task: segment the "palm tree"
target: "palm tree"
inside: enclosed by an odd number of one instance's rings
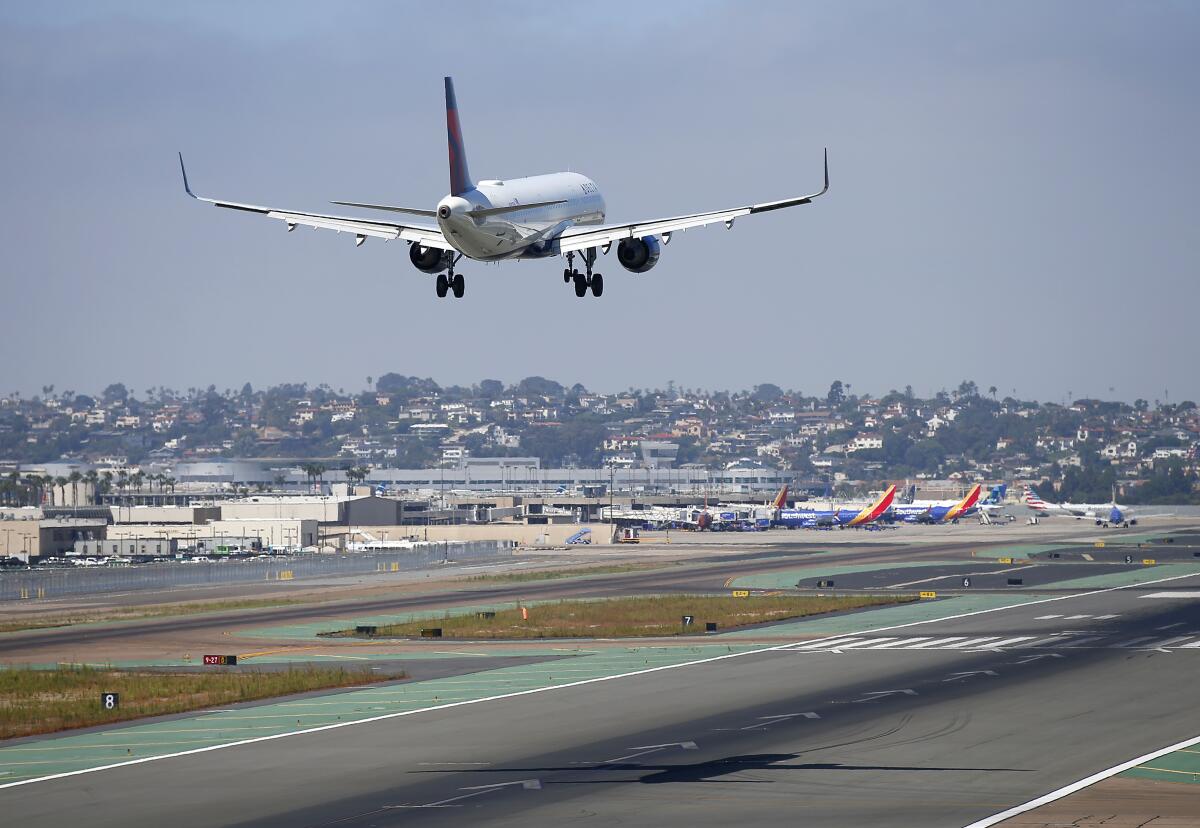
[[[78,508],[78,483],[83,479],[83,475],[77,470],[73,470],[68,477],[72,487],[72,508]]]
[[[113,473],[107,470],[101,474],[104,492],[110,491],[112,487]]]
[[[145,476],[143,472],[139,470],[131,476],[131,483],[140,493],[145,479]]]
[[[991,385],[988,390],[989,393],[993,398],[995,401],[998,389],[995,385]]]
[[[40,475],[34,474],[26,474],[25,481],[30,493],[31,506],[37,506],[41,504],[42,499],[41,495],[44,484]]]
[[[92,503],[96,504],[96,495],[98,491],[98,481],[99,475],[93,468],[85,473],[84,478],[87,483],[90,484],[92,493]]]
[[[61,490],[65,497],[65,485],[69,482],[67,478],[62,476],[56,476],[53,481],[56,489]],[[61,503],[57,505],[62,505]]]
[[[164,483],[169,487],[172,494],[175,492],[175,488],[177,481],[174,477],[164,477]]]

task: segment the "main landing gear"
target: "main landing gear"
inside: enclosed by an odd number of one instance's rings
[[[439,298],[445,298],[448,292],[452,292],[455,298],[462,298],[465,292],[465,281],[463,275],[454,273],[454,267],[461,255],[461,254],[450,263],[447,273],[439,273],[436,278],[436,293]]]
[[[586,296],[590,287],[593,297],[600,297],[603,293],[604,284],[602,274],[592,272],[592,268],[596,258],[596,248],[592,247],[580,254],[584,261],[586,273],[582,274],[574,269],[574,252],[567,252],[568,267],[564,271],[564,282],[569,283],[573,281],[576,296],[581,298]]]

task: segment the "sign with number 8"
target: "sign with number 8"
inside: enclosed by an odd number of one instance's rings
[[[119,708],[119,693],[110,693],[101,693],[101,705],[104,710],[114,710]]]

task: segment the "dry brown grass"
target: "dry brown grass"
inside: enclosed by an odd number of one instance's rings
[[[717,622],[719,630],[848,610],[907,602],[916,599],[905,596],[821,596],[804,597],[772,596],[738,598],[721,596],[665,595],[597,600],[570,600],[528,607],[529,620],[523,620],[518,606],[497,611],[494,618],[482,618],[474,615],[432,617],[411,622],[377,627],[377,636],[398,637],[417,637],[424,628],[441,627],[446,638],[477,639],[590,638],[612,638],[703,634],[706,622]],[[692,615],[695,622],[689,627],[683,627],[683,615]],[[354,630],[346,630],[341,635],[354,635]]]
[[[271,672],[244,671],[240,672],[182,673],[123,671],[86,666],[76,666],[47,670],[16,668],[0,670],[0,739],[45,733],[152,716],[182,712],[321,689],[356,686],[380,680],[368,671],[307,667]],[[101,693],[120,693],[119,709],[106,711],[101,705]]]

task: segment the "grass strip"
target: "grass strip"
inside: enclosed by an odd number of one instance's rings
[[[269,598],[265,599],[235,599],[205,602],[182,603],[58,615],[34,616],[0,622],[0,633],[69,626],[81,624],[178,616],[212,612],[284,606],[305,603],[312,603],[321,599],[289,599]]]
[[[50,670],[15,668],[0,670],[0,740],[232,704],[323,689],[359,686],[381,680],[369,671],[307,666],[277,671],[249,671],[201,673],[174,673],[118,670],[84,665],[72,665]],[[102,694],[119,693],[119,706],[112,710],[103,707]]]
[[[715,622],[721,630],[843,611],[905,603],[916,600],[913,596],[770,596],[738,598],[727,596],[661,595],[592,600],[571,600],[500,610],[490,617],[486,614],[433,616],[402,623],[378,626],[374,635],[386,637],[418,637],[423,629],[440,626],[443,638],[474,639],[615,638],[704,634],[707,622]],[[357,631],[348,629],[325,635],[354,637]],[[692,616],[691,625],[684,625],[682,616]]]

